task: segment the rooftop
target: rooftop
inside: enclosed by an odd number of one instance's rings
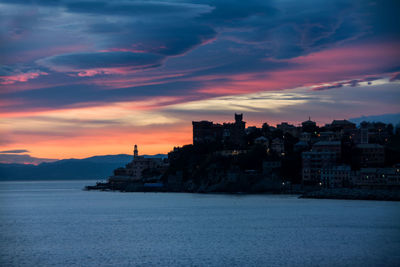
[[[357,147],[360,148],[383,148],[383,146],[378,144],[358,144]]]
[[[316,143],[315,142],[314,146],[334,146],[341,145],[341,142],[339,141],[320,141]]]
[[[356,124],[349,121],[344,119],[345,120],[333,120],[331,124],[334,125],[354,125]]]

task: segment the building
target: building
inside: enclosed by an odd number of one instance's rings
[[[341,142],[339,141],[319,141],[312,146],[312,151],[321,152],[334,152],[336,153],[338,158],[342,157],[341,156]]]
[[[368,128],[360,128],[359,133],[359,143],[362,144],[368,144],[369,142],[369,133]]]
[[[288,133],[295,137],[299,137],[299,133],[300,135],[298,128],[296,126],[289,124],[286,122],[282,122],[282,123],[277,125],[277,129],[281,130],[284,133],[282,134]]]
[[[322,141],[334,141],[338,139],[338,137],[336,133],[332,131],[327,131],[323,132],[320,132],[319,135],[319,140]]]
[[[242,154],[245,154],[249,151],[245,150],[239,150],[241,149],[236,150],[232,150],[226,149],[228,150],[222,150],[215,152],[215,154],[226,157],[235,156]]]
[[[257,144],[262,145],[266,147],[270,146],[269,145],[269,139],[263,136],[261,136],[259,137],[255,139],[254,138],[254,143]]]
[[[308,150],[309,146],[307,142],[301,141],[297,142],[294,146],[294,151],[296,152],[300,152],[306,150]]]
[[[285,150],[284,149],[284,142],[283,140],[279,138],[276,138],[272,140],[270,147],[270,149],[279,155],[284,155]]]
[[[277,170],[281,168],[281,161],[264,161],[262,164],[263,175],[264,174],[269,174],[275,170]]]
[[[333,167],[337,165],[338,156],[336,152],[328,151],[309,151],[307,152],[302,152],[302,178],[303,184],[308,185],[315,185],[321,183],[321,173],[323,169],[328,169]]]
[[[257,132],[258,130],[262,130],[261,129],[256,127],[257,126],[251,126],[247,127],[245,131],[247,135]]]
[[[352,182],[352,174],[351,167],[347,165],[339,165],[337,166],[332,166],[328,168],[323,168],[321,171],[321,186],[325,188],[339,188],[348,187]]]
[[[203,143],[209,143],[216,142],[222,140],[222,133],[223,129],[221,125],[219,124],[214,124],[213,122],[207,121],[201,121],[197,122],[193,121],[192,123],[193,127],[193,144],[195,145]]]
[[[312,137],[310,133],[306,132],[304,132],[300,134],[299,140],[307,143],[311,142]]]
[[[166,163],[160,158],[146,158],[142,156],[139,156],[137,145],[135,143],[134,149],[134,153],[133,160],[124,167],[118,168],[114,170],[114,175],[109,178],[110,182],[116,181],[129,180],[141,180],[143,176],[143,171],[147,169],[158,169],[160,170],[166,168]]]
[[[380,122],[367,122],[363,121],[365,122],[360,123],[360,130],[363,129],[367,134],[368,141],[371,143],[387,144],[388,141],[390,137],[393,133],[393,126],[390,127],[384,123]],[[364,141],[363,143],[369,143]],[[365,141],[365,136],[364,139]]]
[[[192,122],[193,128],[193,143],[194,145],[211,143],[215,142],[224,144],[228,146],[241,146],[245,145],[246,140],[245,123],[243,120],[243,114],[235,114],[235,122],[233,123],[214,124],[213,122],[208,121]]]
[[[356,129],[356,124],[351,122],[347,120],[333,120],[331,124],[326,127],[331,131],[336,131],[334,132],[341,131],[347,129]]]
[[[400,188],[400,169],[395,167],[396,168],[361,168],[357,175],[354,178],[353,182],[353,186],[361,188],[370,188],[374,189],[385,188]]]
[[[302,122],[302,131],[305,132],[311,133],[315,132],[318,128],[317,127],[316,122],[312,121],[310,117],[309,118],[307,121]]]
[[[347,167],[337,166],[337,163],[341,156],[341,141],[319,141],[314,144],[311,151],[302,153],[302,174],[303,184],[314,185],[318,184],[323,185],[326,187],[343,187],[344,184],[348,183],[349,177],[344,177],[346,171],[350,172]]]
[[[246,122],[243,121],[243,114],[236,114],[235,112],[235,122],[233,123],[223,123],[222,128],[223,126],[223,143],[227,145],[240,146],[244,146],[246,143],[246,139],[245,126]]]
[[[383,166],[385,158],[384,149],[385,148],[381,145],[377,144],[358,144],[356,147],[356,160],[360,167],[379,167]]]

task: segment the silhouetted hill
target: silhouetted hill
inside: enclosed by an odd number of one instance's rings
[[[379,115],[363,116],[356,118],[350,118],[349,120],[354,123],[359,124],[364,121],[372,122],[376,122],[391,123],[396,126],[399,122],[400,124],[400,113],[395,113],[397,114],[385,114]]]
[[[126,164],[132,160],[132,155],[122,154],[117,155],[112,155],[96,156],[83,159],[69,159],[61,160],[49,163],[42,163],[38,165],[26,164],[0,164],[0,180],[68,180],[91,179],[103,180],[104,179],[111,175],[113,170]],[[144,154],[145,157],[167,157],[163,154],[149,156]]]

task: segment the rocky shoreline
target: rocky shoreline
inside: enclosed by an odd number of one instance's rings
[[[316,191],[312,191],[303,193],[300,198],[325,199],[334,199],[355,200],[375,200],[396,201],[400,201],[400,190],[395,190],[373,189],[358,189],[343,188],[339,189],[323,189]]]
[[[155,186],[136,183],[129,183],[116,185],[112,185],[109,183],[98,183],[94,186],[87,186],[83,189],[90,191],[90,190],[109,191],[132,192],[163,192],[167,193],[169,192],[180,193],[201,193],[208,194],[206,193],[244,194],[284,194],[299,195],[299,198],[322,199],[333,199],[356,200],[373,200],[396,201],[400,201],[400,190],[370,189],[352,189],[348,188],[328,189],[324,189],[308,191],[300,190],[297,187],[297,190],[265,190],[261,191],[257,190],[252,191],[242,192],[220,188],[217,190],[170,190],[166,187],[162,186]]]

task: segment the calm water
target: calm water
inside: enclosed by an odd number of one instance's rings
[[[251,196],[153,193],[88,192],[80,190],[86,184],[92,184],[93,180],[68,182],[0,182],[0,266],[153,266],[157,265],[170,266],[370,266],[400,266],[400,203],[392,202],[329,200],[305,200],[290,196],[255,195]]]

